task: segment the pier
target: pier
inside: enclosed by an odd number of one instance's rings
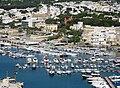
[[[105,80],[108,84],[110,88],[116,88],[108,77],[104,77]]]

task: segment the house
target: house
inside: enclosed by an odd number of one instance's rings
[[[46,27],[46,23],[44,22],[39,22],[35,24],[35,27],[40,28],[45,28]]]
[[[50,31],[58,30],[58,25],[56,24],[46,24],[46,28],[49,32]]]

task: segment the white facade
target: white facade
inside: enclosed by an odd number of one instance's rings
[[[13,19],[8,16],[2,16],[2,23],[7,24],[14,21],[13,20]]]
[[[42,20],[40,20],[36,18],[29,18],[27,19],[22,21],[22,25],[24,28],[31,27],[35,27],[35,24],[41,21]]]
[[[56,24],[46,24],[46,29],[49,31],[53,31],[58,29],[58,25]]]
[[[70,26],[70,29],[78,30],[83,29],[83,22],[78,22],[78,24],[73,24],[73,26]]]
[[[100,27],[91,26],[84,28],[85,33],[84,31],[83,35],[83,39],[85,39],[87,43],[91,43],[90,44],[98,46],[103,45],[115,45],[116,41],[116,36],[117,32],[116,31],[116,27]]]
[[[0,9],[0,13],[3,13],[4,11],[4,9]]]
[[[51,13],[49,13],[52,19],[54,17],[60,15],[61,11],[59,10],[61,9],[54,6],[51,6],[48,8],[47,5],[42,4],[42,7],[38,10],[40,11],[34,12],[31,13],[35,14],[47,14],[48,13],[48,9],[51,10],[49,12]]]

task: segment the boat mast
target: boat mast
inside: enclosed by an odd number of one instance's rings
[[[6,78],[9,77],[8,74],[8,70],[6,73]]]
[[[17,71],[14,71],[14,78],[16,82],[16,77]]]

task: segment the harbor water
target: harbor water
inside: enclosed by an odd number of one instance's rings
[[[92,88],[92,86],[85,80],[83,80],[83,79],[80,72],[73,73],[69,75],[54,75],[53,77],[49,76],[49,75],[45,68],[39,68],[35,70],[30,69],[32,68],[22,69],[16,69],[16,64],[19,63],[20,65],[24,65],[25,63],[25,59],[21,58],[17,58],[17,59],[10,57],[7,55],[0,55],[0,78],[2,79],[6,77],[7,76],[13,77],[14,75],[14,71],[18,70],[17,71],[16,77],[17,81],[21,81],[24,82],[24,88]],[[26,53],[33,54],[40,60],[44,58],[43,57],[46,55],[39,53],[28,52]],[[91,56],[84,54],[80,54],[79,57],[84,58],[90,58]],[[109,75],[117,74],[112,72],[107,73],[109,72],[104,72],[100,74],[105,75],[111,74]],[[54,58],[51,54],[49,57],[49,59],[53,59]],[[12,51],[17,51],[17,48],[12,48]],[[75,59],[76,59],[76,57],[70,57],[68,58]],[[23,51],[18,51],[21,52]]]
[[[64,76],[58,76],[50,77],[46,71],[45,69],[41,68],[40,69],[32,70],[33,69],[28,69],[24,70],[22,69],[18,71],[17,76],[17,80],[20,81],[24,82],[24,88],[90,88],[90,85],[86,82],[88,81],[83,80],[81,76],[80,77],[80,73],[75,73],[70,75]],[[0,78],[2,79],[6,77],[6,76],[8,72],[8,76],[13,77],[14,72],[16,63],[20,63],[22,64],[25,62],[21,59],[14,59],[7,56],[0,56]]]

